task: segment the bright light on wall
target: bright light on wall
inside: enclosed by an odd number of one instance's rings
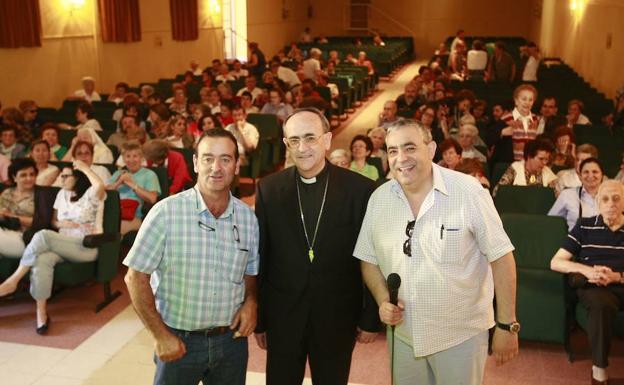
[[[585,10],[587,4],[587,0],[570,0],[570,9],[574,14],[578,21],[579,20],[581,19]]]
[[[210,14],[220,14],[221,10],[221,8],[219,0],[208,0],[208,7]]]
[[[69,7],[73,9],[77,9],[82,7],[85,5],[85,1],[87,0],[66,0],[67,3]]]

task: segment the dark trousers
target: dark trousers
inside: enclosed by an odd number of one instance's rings
[[[615,319],[619,310],[624,309],[624,287],[620,285],[608,287],[600,287],[592,286],[585,288],[578,289],[577,293],[580,301],[588,313],[588,319],[587,332],[591,347],[593,364],[598,367],[605,368],[608,366],[608,356],[612,340]]]
[[[344,331],[322,329],[310,323],[303,329],[303,333],[292,333],[292,330],[286,330],[278,328],[274,330],[267,330],[267,362],[266,385],[298,385],[302,383],[305,372],[306,361],[308,356],[313,385],[346,385],[348,381],[352,353],[355,342],[355,327]]]

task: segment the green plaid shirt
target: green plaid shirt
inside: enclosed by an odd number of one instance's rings
[[[243,302],[245,289],[244,275],[257,275],[259,263],[258,250],[258,223],[253,211],[241,201],[231,196],[226,211],[216,219],[207,208],[196,187],[162,200],[151,209],[143,222],[133,246],[123,263],[132,269],[151,275],[151,284],[155,297],[156,307],[164,322],[170,327],[183,330],[195,330],[230,325],[232,318]]]

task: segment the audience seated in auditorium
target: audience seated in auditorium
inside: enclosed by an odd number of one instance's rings
[[[274,89],[269,92],[269,100],[262,108],[261,113],[266,114],[272,114],[277,116],[280,123],[284,121],[293,111],[293,109],[291,105],[284,103],[283,99],[284,95],[280,89]]]
[[[540,108],[540,112],[541,116],[539,117],[537,129],[537,134],[539,135],[543,134],[551,138],[554,133],[554,127],[553,120],[557,115],[558,111],[557,102],[556,98],[552,96],[546,96],[543,100]]]
[[[586,143],[576,147],[575,152],[575,159],[574,168],[559,171],[557,174],[556,192],[559,193],[568,188],[575,188],[581,186],[580,173],[580,165],[583,160],[590,158],[598,158],[598,150],[594,145]]]
[[[94,164],[94,148],[91,142],[76,140],[72,145],[68,153],[72,157],[66,161],[71,161],[80,160],[84,162],[104,181],[110,180],[111,174],[105,166]],[[52,186],[58,187],[62,187],[62,179],[59,174]]]
[[[367,67],[368,71],[368,75],[372,75],[375,73],[373,65],[373,63],[368,59],[365,51],[360,51],[358,54],[358,58],[356,63],[357,65]]]
[[[386,129],[391,125],[397,121],[403,119],[397,115],[397,106],[396,102],[392,100],[387,100],[384,104],[382,113],[380,114],[378,126],[382,127]]]
[[[79,262],[90,262],[97,258],[97,248],[87,248],[83,246],[84,237],[93,234],[99,234],[103,232],[102,222],[103,216],[98,214],[102,212],[106,195],[103,182],[84,162],[78,161],[74,163],[74,169],[67,167],[62,170],[63,188],[58,192],[54,205],[52,225],[57,231],[46,229],[38,231],[27,246],[22,257],[18,268],[0,287],[0,295],[15,291],[20,280],[32,269],[30,277],[30,293],[36,301],[37,317],[37,323],[36,332],[41,335],[46,335],[50,324],[50,318],[47,313],[47,301],[52,293],[54,270],[55,265],[64,261]]]
[[[448,125],[448,110],[446,105],[441,103],[429,103],[421,107],[421,112],[420,121],[423,126],[431,131],[432,138],[438,146],[446,139],[450,137]],[[435,152],[439,152],[439,148],[437,148]]]
[[[252,101],[253,97],[250,92],[244,91],[240,96],[240,103],[241,107],[245,110],[246,114],[254,113],[258,113],[259,111],[258,107],[254,105]]]
[[[149,97],[155,93],[155,90],[153,86],[149,85],[142,85],[140,88],[140,102],[148,105],[148,101]]]
[[[487,106],[487,102],[481,99],[477,99],[473,104],[471,110],[472,115],[475,120],[475,124],[479,130],[486,130],[486,129],[490,123],[490,117],[486,114]]]
[[[223,128],[234,122],[234,119],[232,114],[232,110],[235,105],[232,101],[223,101],[220,106],[220,112],[218,116],[219,116],[220,124]]]
[[[247,69],[242,68],[242,64],[237,58],[233,63],[233,70],[229,73],[237,79],[238,79],[242,77],[247,77],[249,73],[248,73]]]
[[[624,292],[622,288],[624,281],[624,262],[621,251],[624,246],[622,231],[624,224],[624,186],[618,181],[605,181],[599,188],[596,199],[599,215],[592,218],[584,218],[573,228],[561,247],[551,260],[551,269],[569,275],[568,280],[573,283],[579,300],[587,313],[587,334],[591,348],[592,362],[592,384],[608,385],[608,360],[617,313],[624,309]]]
[[[567,117],[568,125],[571,129],[575,125],[591,125],[591,123],[587,116],[582,113],[584,108],[584,103],[578,99],[574,99],[568,102]]]
[[[377,33],[373,35],[373,45],[378,47],[382,47],[386,45],[381,36]]]
[[[575,153],[575,142],[573,130],[566,126],[560,126],[555,130],[553,142],[555,146],[555,153],[553,154],[552,165],[562,167],[566,169],[573,168],[575,163],[574,155]]]
[[[168,127],[168,135],[166,139],[170,146],[174,148],[183,148],[192,149],[195,141],[193,137],[187,133],[187,127],[186,118],[181,115],[175,115],[169,120]]]
[[[59,123],[58,127],[62,129],[73,129],[78,130],[82,128],[87,128],[92,129],[96,131],[102,131],[102,128],[99,123],[94,117],[95,110],[91,103],[84,101],[78,104],[75,115],[76,119],[79,123],[77,126],[73,126],[66,123]]]
[[[24,116],[21,111],[17,108],[13,107],[8,107],[1,110],[1,124],[5,126],[13,126],[16,130],[16,140],[21,143],[26,144],[30,143],[33,138],[33,134],[24,124]]]
[[[73,151],[76,144],[80,142],[87,142],[93,144],[93,162],[101,164],[111,164],[114,162],[113,155],[111,151],[102,140],[98,134],[93,129],[87,128],[82,128],[77,131],[76,135],[72,140],[72,144],[67,154],[64,156],[63,161],[73,161]]]
[[[373,145],[371,140],[368,136],[362,135],[356,135],[351,142],[350,147],[352,159],[349,169],[375,181],[380,178],[379,173],[376,167],[367,163],[367,161],[371,154],[373,149]]]
[[[17,142],[17,128],[14,126],[5,126],[0,126],[0,154],[1,154],[11,159],[19,158],[25,156],[25,152],[26,150],[24,145]]]
[[[350,156],[347,150],[343,149],[334,149],[329,156],[329,160],[333,165],[348,169],[350,168],[351,161]]]
[[[22,124],[26,130],[30,132],[34,138],[39,135],[39,130],[42,122],[40,120],[38,116],[38,108],[37,103],[33,100],[24,100],[19,103],[19,109],[22,114],[23,118]]]
[[[143,150],[148,167],[154,166],[159,167],[166,167],[169,181],[169,195],[175,194],[181,191],[193,181],[189,173],[188,166],[182,154],[176,151],[170,150],[167,142],[163,140],[156,140],[156,139],[143,144]]]
[[[528,186],[538,186],[554,188],[556,184],[557,177],[547,165],[554,150],[554,147],[550,141],[543,139],[528,141],[524,147],[524,159],[512,163],[505,172],[493,192],[495,196],[499,186],[505,185]]]
[[[450,117],[452,118],[450,124],[450,134],[456,134],[461,125],[466,124],[475,124],[476,120],[471,113],[472,106],[476,99],[475,95],[471,90],[459,90],[455,96],[455,106]]]
[[[108,100],[110,102],[117,104],[121,103],[124,99],[124,98],[129,91],[129,86],[127,83],[123,82],[118,82],[115,86],[114,92],[109,95]]]
[[[465,124],[460,127],[457,137],[457,140],[460,145],[462,149],[461,157],[465,159],[468,158],[474,158],[478,160],[483,163],[487,163],[487,158],[482,152],[475,148],[475,143],[478,137],[478,129],[475,125],[471,124]]]
[[[247,122],[246,119],[247,115],[241,106],[235,106],[232,112],[234,121],[225,127],[225,130],[229,131],[233,134],[237,141],[240,163],[242,165],[248,165],[248,155],[251,151],[255,150],[258,145],[259,139],[259,133],[257,128],[253,125]]]
[[[206,104],[211,109],[211,113],[216,115],[221,112],[220,105],[221,107],[221,95],[218,90],[219,89],[213,88],[209,88],[205,87],[200,90],[200,95],[207,94],[207,100],[202,95],[202,103]]]
[[[404,93],[398,96],[395,102],[399,112],[407,112],[411,111],[413,112],[420,106],[421,102],[418,97],[418,88],[414,82],[410,82],[405,85]]]
[[[60,171],[56,166],[49,163],[51,155],[49,144],[43,140],[39,139],[34,141],[31,145],[30,157],[35,161],[37,170],[36,185],[43,186],[51,186],[56,179]]]
[[[461,172],[468,175],[475,177],[484,188],[489,190],[490,186],[490,182],[485,175],[483,165],[480,161],[475,158],[462,158],[461,162],[455,167],[455,171]]]
[[[222,82],[233,81],[237,80],[235,76],[230,74],[228,65],[226,63],[222,63],[220,67],[219,73],[216,77],[215,80],[218,82]]]
[[[20,158],[13,161],[8,169],[9,179],[14,185],[5,189],[0,195],[0,246],[0,258],[4,257],[13,258],[21,258],[25,247],[22,236],[24,231],[31,226],[35,209],[34,198],[34,193],[37,171],[35,163],[32,159],[24,158]],[[0,296],[8,294],[0,292]]]
[[[573,229],[580,217],[592,217],[598,214],[595,200],[598,189],[604,178],[604,174],[602,164],[595,158],[587,158],[580,163],[580,177],[582,185],[578,187],[565,189],[560,193],[548,214],[552,216],[560,216],[565,218],[567,222],[569,231]]]
[[[505,43],[501,41],[497,41],[495,44],[494,54],[488,66],[488,80],[503,83],[511,83],[514,81],[516,72],[516,65],[513,58],[506,50]]]
[[[129,93],[125,95],[123,100],[116,110],[113,113],[112,119],[116,121],[118,131],[121,127],[120,122],[123,116],[126,115],[135,116],[139,118],[139,123],[138,123],[141,127],[145,128],[144,123],[140,120],[141,118],[142,107],[139,98],[135,93]]]
[[[142,166],[144,161],[143,151],[140,143],[136,141],[131,141],[124,143],[121,152],[126,168],[115,172],[110,179],[106,188],[119,191],[122,208],[121,234],[124,235],[131,231],[138,230],[141,224],[143,216],[143,206],[145,203],[152,205],[156,202],[158,197],[161,193],[160,186],[157,175],[151,170]]]
[[[101,101],[101,97],[97,91],[95,91],[95,79],[90,76],[86,76],[81,79],[82,85],[82,89],[76,90],[73,95],[70,99],[82,99],[90,103],[94,101]]]
[[[273,60],[271,63],[270,67],[272,74],[285,83],[288,89],[295,87],[301,84],[301,82],[298,77],[295,71],[281,64],[281,62]]]
[[[466,44],[462,41],[458,41],[455,47],[450,56],[451,79],[456,80],[463,81],[465,78],[467,73],[466,58]]]
[[[167,126],[170,116],[170,112],[168,108],[163,104],[155,104],[150,107],[149,118],[151,124],[150,133],[149,131],[150,137],[158,139],[163,139],[167,137]]]
[[[188,102],[186,92],[186,88],[181,84],[175,84],[173,87],[173,97],[167,100],[169,104],[169,109],[175,114],[179,114],[187,118],[189,114],[188,106]]]
[[[438,163],[438,165],[454,170],[461,161],[462,159],[462,148],[456,140],[452,138],[448,138],[440,144],[440,151],[442,158]]]
[[[371,140],[373,145],[373,149],[369,157],[376,158],[380,158],[385,173],[388,169],[388,160],[387,153],[385,149],[385,142],[386,130],[381,127],[377,127],[372,129],[368,132],[368,136]]]
[[[250,75],[245,78],[245,87],[241,88],[237,93],[236,96],[240,97],[244,92],[248,92],[252,95],[254,103],[259,96],[263,94],[263,90],[257,86],[257,81],[255,76]]]
[[[321,64],[320,60],[322,52],[319,48],[311,48],[309,56],[303,63],[303,73],[305,78],[314,80],[316,77],[317,71],[321,71]]]
[[[2,184],[3,185],[11,183],[10,182],[8,175],[8,169],[11,163],[11,159],[7,157],[4,155],[0,154],[0,188]]]
[[[202,70],[200,67],[199,62],[197,59],[192,59],[189,64],[189,69],[193,74],[195,76],[201,76]]]
[[[139,124],[139,120],[138,116],[126,115],[121,120],[120,131],[112,134],[109,137],[106,143],[120,149],[124,143],[130,140],[137,140],[141,143],[145,143],[147,139],[147,135],[144,129]]]
[[[214,77],[212,73],[210,68],[206,68],[208,69],[203,70],[201,76],[201,86],[208,87],[213,87],[215,83]]]

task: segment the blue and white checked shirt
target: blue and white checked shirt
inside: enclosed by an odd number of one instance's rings
[[[394,179],[379,187],[371,196],[355,249],[354,257],[379,266],[385,278],[392,272],[400,274],[402,281],[398,295],[405,303],[404,322],[396,328],[397,337],[412,346],[416,357],[426,356],[458,345],[495,325],[492,303],[494,289],[490,263],[512,251],[513,247],[503,228],[502,223],[489,194],[473,177],[443,168],[433,164],[433,187],[424,200],[415,219],[401,185]],[[412,256],[408,257],[403,251],[403,244],[408,238],[406,231],[407,223],[416,219],[410,243]]]
[[[245,290],[244,275],[257,275],[259,263],[258,251],[259,233],[257,218],[250,208],[241,201],[231,196],[225,212],[217,219],[208,210],[196,187],[159,201],[149,212],[142,225],[133,246],[123,263],[134,270],[151,275],[151,285],[155,295],[156,307],[164,322],[170,327],[183,330],[194,330],[230,325],[232,318],[243,302]]]

